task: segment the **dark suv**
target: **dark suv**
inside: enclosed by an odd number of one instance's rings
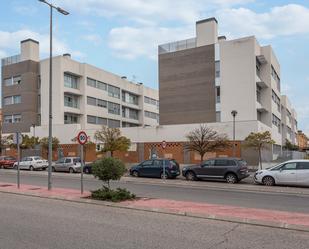
[[[180,172],[179,165],[175,160],[171,159],[150,159],[152,160],[147,160],[137,165],[130,168],[130,175],[137,177],[141,176],[146,177],[157,177],[164,178],[164,173],[163,169],[165,165],[165,168],[166,178],[175,178],[180,175]]]
[[[247,164],[244,160],[236,158],[216,158],[210,159],[205,161],[199,165],[187,166],[182,169],[182,174],[186,179],[191,181],[201,179],[209,180],[211,179],[220,180],[224,180],[229,183],[236,183],[245,178],[249,176]]]

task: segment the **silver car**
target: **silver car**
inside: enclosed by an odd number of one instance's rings
[[[19,166],[20,169],[27,169],[31,171],[36,170],[45,170],[48,166],[48,161],[39,156],[29,156],[21,159]],[[17,162],[14,163],[14,168],[18,169],[17,168]]]
[[[270,168],[263,170],[259,170],[255,173],[254,178],[255,182],[263,184],[268,186],[277,185],[288,185],[309,186],[309,160],[292,160],[280,164]]]
[[[52,165],[52,171],[55,172],[59,171],[60,172],[67,172],[72,173],[81,172],[81,161],[79,157],[64,157],[57,161]]]

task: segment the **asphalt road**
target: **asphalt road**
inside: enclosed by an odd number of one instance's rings
[[[140,197],[159,198],[178,200],[184,201],[203,202],[216,204],[229,205],[252,208],[259,208],[295,212],[309,213],[309,195],[294,194],[267,192],[242,191],[237,189],[229,188],[227,184],[223,183],[221,184],[228,187],[225,189],[219,189],[203,187],[200,188],[183,185],[184,186],[174,186],[159,184],[132,182],[119,182],[117,183],[112,183],[112,187],[120,187],[128,189]],[[80,180],[77,175],[63,174],[56,174],[53,175],[53,187],[80,189]],[[46,172],[32,174],[26,171],[23,171],[21,177],[21,183],[42,186],[47,186],[47,179]],[[0,182],[16,183],[16,174],[12,171],[1,170],[0,175]],[[84,186],[85,190],[95,190],[101,186],[101,182],[87,175],[84,182]]]
[[[94,248],[115,249],[163,248],[174,249],[200,248],[205,249],[245,249],[249,248],[278,249],[309,249],[308,233],[271,228],[200,219],[180,216],[169,215],[124,209],[112,208],[96,205],[70,202],[9,194],[0,193],[0,249],[14,249],[18,248],[29,249],[90,249]]]

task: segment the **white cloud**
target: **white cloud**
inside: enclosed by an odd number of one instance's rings
[[[254,0],[198,0],[194,1],[190,0],[158,0],[154,1],[150,0],[116,0],[112,1],[104,0],[80,0],[77,5],[73,0],[57,0],[56,3],[73,11],[77,11],[82,13],[107,17],[120,17],[121,20],[125,19],[134,20],[138,22],[151,22],[153,19],[155,22],[168,21],[168,20],[179,21],[190,23],[200,18],[203,13],[223,6],[227,7],[254,2]]]
[[[49,35],[44,34],[40,34],[36,32],[26,29],[22,29],[24,30],[19,30],[14,32],[0,31],[0,56],[7,56],[8,53],[5,51],[12,50],[17,50],[19,47],[20,41],[30,38],[36,40],[40,42],[40,51],[42,55],[47,55],[49,52]],[[74,56],[78,57],[82,57],[84,55],[78,51],[73,51],[63,42],[56,38],[53,38],[53,51],[54,55],[66,53],[70,53]]]
[[[85,40],[93,44],[93,45],[97,45],[96,46],[102,43],[102,39],[99,35],[95,34],[88,34],[90,35],[86,35],[82,37]]]
[[[109,35],[109,45],[115,52],[117,56],[123,57],[129,59],[134,59],[140,56],[147,57],[151,59],[157,59],[157,54],[158,44],[162,44],[168,42],[172,40],[180,40],[192,37],[193,35],[193,28],[191,26],[185,29],[181,28],[170,28],[148,27],[138,28],[128,27],[124,27],[116,28],[112,29]]]
[[[309,33],[309,8],[300,5],[292,4],[272,8],[269,12],[259,13],[253,11],[245,8],[229,9],[217,10],[216,15],[218,18],[221,31],[229,33],[233,36],[255,35],[259,38],[268,39],[279,36],[283,36]]]

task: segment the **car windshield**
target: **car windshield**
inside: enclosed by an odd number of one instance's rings
[[[42,160],[42,158],[40,157],[35,157],[32,159],[37,160]]]
[[[284,165],[282,164],[278,164],[280,165],[276,165],[271,167],[266,168],[266,170],[278,170]]]
[[[73,163],[77,163],[78,161],[78,163],[81,162],[80,158],[74,158],[73,161]]]

